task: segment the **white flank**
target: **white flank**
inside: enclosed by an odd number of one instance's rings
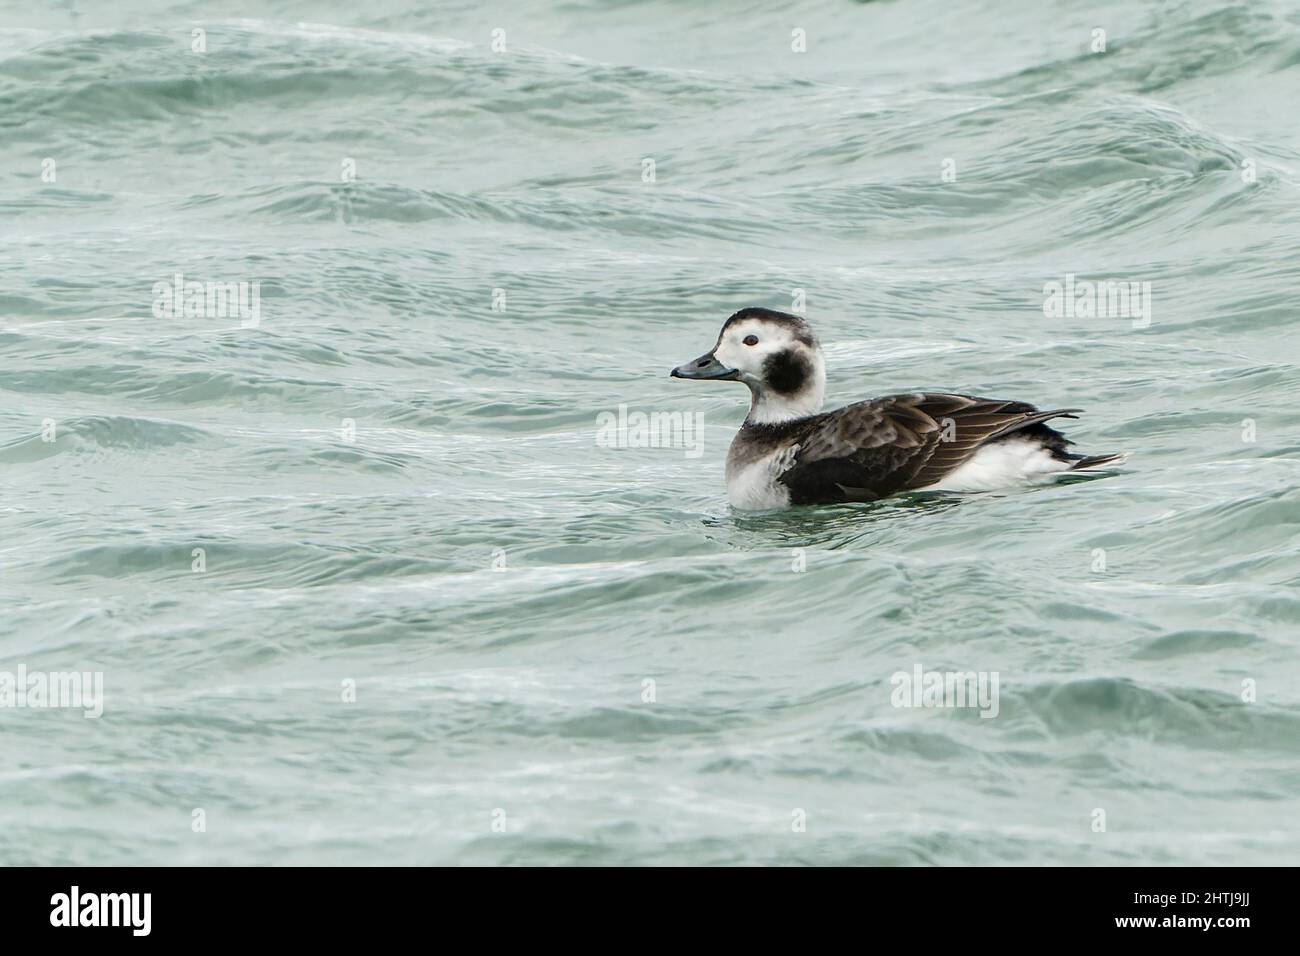
[[[1058,460],[1035,439],[1009,439],[980,447],[970,460],[950,473],[938,483],[927,486],[925,490],[964,492],[989,491],[1044,479],[1071,470],[1072,463]]]

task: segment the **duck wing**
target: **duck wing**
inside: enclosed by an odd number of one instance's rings
[[[810,420],[797,437],[798,447],[790,466],[776,479],[790,491],[792,504],[874,500],[897,492],[923,488],[934,484],[967,461],[985,443],[1056,417],[1073,417],[1078,408],[1041,411],[1024,402],[981,398],[958,394],[925,392],[891,395],[850,405]]]

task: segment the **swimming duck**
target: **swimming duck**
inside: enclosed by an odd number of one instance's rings
[[[987,491],[1123,461],[1123,454],[1081,455],[1068,452],[1069,440],[1044,423],[1055,418],[1074,418],[1079,409],[1040,411],[1028,403],[941,392],[896,393],[821,413],[826,383],[825,362],[819,342],[804,318],[764,308],[745,308],[726,319],[713,350],[672,370],[671,376],[683,379],[741,381],[751,390],[749,415],[729,447],[726,465],[727,500],[737,509],[760,510],[810,504],[872,501],[896,493],[920,490]]]

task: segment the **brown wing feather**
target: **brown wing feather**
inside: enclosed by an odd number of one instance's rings
[[[970,459],[979,446],[1011,431],[1078,410],[1067,409],[1042,412],[1025,403],[945,393],[911,393],[888,396],[855,404],[818,417],[799,439],[799,450],[791,467],[778,479],[790,489],[794,503],[874,499],[900,491],[928,487]]]

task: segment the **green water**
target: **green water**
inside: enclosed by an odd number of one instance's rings
[[[1300,315],[1300,8],[1294,4],[844,3],[293,3],[234,4],[70,3],[42,6],[0,2],[0,671],[102,673],[103,716],[72,708],[0,707],[0,863],[1243,864],[1296,862],[1300,774]],[[922,387],[1086,409],[1066,430],[1084,452],[1129,451],[1128,465],[1100,479],[1002,493],[745,515],[726,506],[721,466],[746,404],[742,387],[670,381],[668,369],[709,349],[725,316],[744,305],[803,310],[827,347],[830,405]],[[1120,316],[1044,316],[1044,285],[1067,278],[1150,282],[1149,323]],[[915,669],[998,674],[998,711],[894,706],[892,676]],[[155,311],[155,283],[186,280],[261,283],[257,322]],[[698,450],[598,442],[599,421],[619,411],[703,416]]]

